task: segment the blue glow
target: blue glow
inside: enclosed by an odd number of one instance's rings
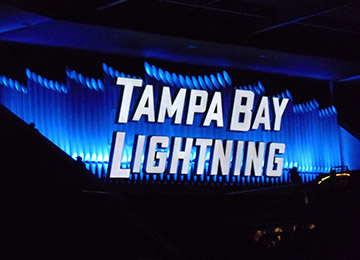
[[[205,75],[204,78],[206,85],[208,89],[213,90],[214,89],[209,77]]]
[[[26,74],[27,78],[31,79],[31,72],[27,67],[26,69]]]
[[[220,89],[220,85],[225,88],[226,82],[231,86],[231,79],[229,75],[226,71],[223,71],[224,78],[219,72],[216,77],[213,74],[209,75],[205,75],[204,77],[198,76],[198,81],[195,76],[185,76],[185,77],[181,74],[172,73],[165,71],[161,68],[157,68],[153,65],[151,65],[147,62],[144,62],[144,66],[146,74],[160,81],[161,80],[164,84],[168,84],[168,82],[170,86],[175,86],[185,88],[190,88],[190,89],[194,88],[207,90]]]
[[[170,73],[167,71],[165,71],[165,76],[167,81],[170,85],[171,86],[175,85],[174,84],[174,82],[172,78]]]
[[[263,92],[265,92],[265,88],[261,82],[259,81],[257,82],[259,89],[260,87],[261,92],[265,93]]]
[[[14,83],[13,79],[9,78],[11,79],[8,79],[9,86],[10,88],[14,88]]]
[[[104,92],[105,91],[105,87],[101,80],[99,78],[97,82],[97,83],[100,90]]]
[[[195,76],[192,76],[192,82],[195,89],[200,89],[200,86],[198,81]]]
[[[210,76],[210,78],[212,83],[215,87],[216,89],[220,89],[220,86],[216,78],[212,73]]]
[[[151,69],[153,77],[157,80],[161,80],[160,79],[157,69],[153,64],[151,67]]]
[[[37,76],[33,71],[31,74],[31,79],[35,82],[37,82]]]
[[[107,75],[108,73],[108,68],[107,64],[103,63],[102,65],[103,69],[103,70]]]
[[[334,114],[337,114],[337,110],[336,110],[335,106],[333,106],[331,107]]]
[[[115,77],[115,72],[113,68],[111,67],[108,68],[109,75],[113,78]]]
[[[288,169],[296,165],[299,170],[307,172],[326,172],[332,166],[341,164],[339,150],[332,147],[339,147],[338,127],[335,106],[320,110],[315,99],[303,104],[294,104],[290,101],[289,108],[284,112],[282,131],[275,132],[250,131],[246,133],[237,133],[229,132],[224,128],[220,128],[215,131],[205,131],[201,128],[195,127],[191,128],[174,126],[169,122],[162,124],[147,124],[142,129],[144,122],[130,122],[124,125],[114,125],[114,112],[119,104],[115,101],[120,93],[120,88],[112,86],[113,81],[109,80],[111,68],[104,63],[102,65],[104,72],[104,80],[82,75],[74,70],[65,69],[67,77],[66,84],[51,80],[32,72],[28,68],[25,72],[28,79],[27,86],[22,85],[16,80],[1,76],[0,85],[13,88],[1,88],[1,102],[20,117],[27,122],[35,122],[39,131],[70,155],[74,157],[78,155],[84,158],[86,165],[96,176],[104,178],[108,167],[110,148],[109,142],[114,131],[126,131],[129,140],[133,140],[134,135],[139,131],[145,135],[156,134],[160,135],[203,138],[238,140],[249,140],[269,142],[273,141],[284,142],[286,146],[285,163],[283,168]],[[286,183],[290,181],[285,173],[279,180],[272,180],[266,177],[251,177],[247,178],[240,176],[208,176],[209,172],[210,151],[207,151],[206,160],[205,174],[200,176],[194,176],[195,159],[195,148],[190,165],[191,172],[185,175],[177,174],[171,176],[162,174],[154,177],[142,172],[138,174],[132,174],[128,181],[140,183],[145,181],[172,180],[183,180],[190,183],[203,181],[207,179],[212,183],[216,182],[238,185],[262,185],[262,183]],[[171,93],[176,93],[176,87],[184,87],[200,89],[209,89],[208,80],[212,87],[223,87],[230,84],[224,78],[212,76],[204,76],[205,80],[200,76],[180,76],[180,82],[177,74],[157,69],[160,78],[170,84]],[[122,161],[124,167],[129,167],[132,153],[132,143],[127,143],[124,149],[124,154]],[[257,98],[264,94],[265,87],[259,82],[253,85],[244,86],[244,89],[253,89]],[[232,88],[222,88],[224,103],[231,104]],[[154,87],[155,104],[159,101],[160,88]],[[276,96],[282,98],[291,96],[290,92],[286,91]],[[304,178],[308,181],[314,179],[314,175],[304,173]],[[200,118],[195,117],[194,125],[200,125]],[[112,69],[116,75],[126,75],[122,72]],[[81,88],[79,84],[87,87]],[[230,116],[225,112],[225,117]]]
[[[229,74],[224,70],[223,73],[224,78],[227,83],[227,84],[231,86],[232,85],[232,81]]]
[[[96,80],[93,78],[92,77],[91,82],[92,87],[94,90],[98,90],[98,88]]]
[[[205,82],[201,76],[198,76],[198,81],[200,85],[203,90],[206,90],[207,86],[206,88],[206,83]]]
[[[18,81],[16,80],[15,79],[14,86],[17,91],[21,91],[20,85]]]
[[[188,88],[193,89],[194,87],[192,82],[189,76],[185,76],[186,83]]]
[[[2,84],[7,87],[8,86],[8,82],[6,77],[4,76],[2,76]]]
[[[181,87],[179,80],[176,74],[174,73],[172,73],[172,78],[174,83],[177,87]]]
[[[49,88],[49,84],[47,78],[44,78],[44,85],[48,90]]]
[[[186,84],[185,79],[183,75],[179,74],[178,78],[179,78],[180,85],[182,88],[186,88]]]
[[[162,81],[166,84],[167,82],[164,71],[160,68],[159,67],[158,73],[161,80]]]
[[[218,72],[217,74],[217,78],[219,82],[222,87],[226,87],[226,83],[222,75]]]

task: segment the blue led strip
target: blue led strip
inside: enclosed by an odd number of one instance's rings
[[[27,93],[27,89],[26,86],[22,84],[18,81],[11,78],[9,78],[4,75],[0,75],[0,86],[9,88],[20,92]]]
[[[136,134],[186,137],[271,142],[281,142],[286,144],[284,169],[288,169],[297,166],[304,181],[310,181],[315,179],[318,173],[329,172],[330,167],[341,164],[339,146],[339,136],[336,108],[332,107],[320,109],[315,99],[302,104],[293,104],[291,92],[286,91],[277,95],[280,99],[289,98],[288,106],[283,116],[281,132],[259,130],[244,132],[228,132],[225,127],[212,131],[205,127],[199,127],[203,118],[196,116],[193,126],[174,126],[168,118],[163,124],[147,123],[144,118],[137,122],[129,122],[125,124],[114,124],[121,88],[115,85],[114,77],[121,76],[140,78],[122,73],[115,70],[104,63],[103,67],[104,79],[96,79],[82,74],[70,69],[65,69],[66,81],[62,83],[54,81],[26,69],[27,84],[23,85],[16,80],[0,76],[1,102],[26,122],[34,122],[41,133],[74,158],[81,156],[85,163],[86,167],[100,178],[105,178],[107,171],[113,131],[125,131],[127,136],[122,161],[122,168],[130,167],[133,145],[133,138]],[[207,151],[205,175],[195,175],[195,165],[196,152],[194,148],[188,174],[184,175],[177,173],[172,175],[168,174],[150,175],[143,172],[131,174],[129,179],[120,180],[120,182],[141,183],[179,183],[191,185],[220,185],[259,186],[281,184],[290,182],[288,174],[284,173],[280,178],[256,177],[209,175],[210,161],[210,150]],[[171,93],[175,93],[178,87],[182,87],[208,90],[210,95],[220,87],[224,104],[231,104],[233,97],[233,88],[254,91],[256,104],[265,94],[265,88],[260,81],[250,85],[228,88],[232,83],[229,75],[225,72],[207,76],[184,76],[180,74],[175,74],[145,63],[145,71],[148,76],[160,81],[165,85],[169,85]],[[161,87],[154,87],[154,102],[158,104]],[[224,121],[229,122],[229,113],[225,112]]]
[[[155,65],[151,65],[147,62],[144,62],[144,66],[146,75],[159,81],[164,85],[182,88],[198,89],[209,90],[219,90],[226,87],[232,85],[232,81],[229,74],[225,71],[216,73],[216,77],[214,74],[201,76],[191,76],[173,73],[170,72],[161,68],[157,68]]]
[[[47,78],[30,71],[31,70],[27,68],[25,71],[26,71],[26,75],[29,80],[31,80],[36,83],[43,87],[45,87],[54,91],[62,92],[67,93],[67,89],[64,83],[60,83],[60,82],[47,79]]]
[[[96,79],[86,76],[82,75],[82,74],[75,71],[67,68],[66,70],[66,74],[69,79],[74,80],[78,83],[85,87],[98,91],[104,91],[105,87],[103,82],[99,79],[96,80]]]
[[[141,77],[133,76],[132,76],[129,74],[125,74],[124,72],[120,72],[116,69],[110,66],[105,63],[103,63],[102,66],[103,70],[107,77],[108,76],[112,78],[116,78],[119,77],[128,78],[141,79]]]

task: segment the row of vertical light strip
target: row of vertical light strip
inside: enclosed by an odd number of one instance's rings
[[[33,81],[35,83],[43,87],[45,87],[54,91],[63,92],[63,93],[67,93],[67,89],[64,83],[61,83],[57,81],[50,80],[45,77],[43,77],[40,75],[39,75],[27,68],[25,71],[26,71],[26,75],[28,79]]]
[[[128,78],[141,79],[141,77],[133,76],[132,76],[129,74],[125,74],[124,72],[120,72],[116,69],[110,66],[105,63],[102,64],[102,65],[105,75],[111,77],[111,78],[115,78],[119,77]]]
[[[97,79],[91,78],[87,76],[83,76],[82,74],[75,71],[67,68],[66,70],[66,74],[68,78],[75,81],[85,87],[90,88],[88,89],[93,89],[97,91],[104,91],[105,87],[103,83],[100,79]]]
[[[9,87],[7,88],[13,89],[17,91],[27,93],[27,88],[17,80],[15,80],[11,78],[7,77],[4,75],[0,75],[0,85],[4,87]]]
[[[106,177],[113,131],[118,130],[114,123],[121,88],[115,86],[114,76],[119,74],[104,63],[104,78],[96,80],[90,77],[84,76],[74,70],[65,69],[66,82],[62,83],[50,80],[27,69],[25,72],[28,78],[26,87],[12,79],[1,76],[1,82],[1,102],[26,122],[34,122],[41,133],[74,158],[81,156],[90,170],[100,178]],[[173,127],[169,121],[162,124],[145,124],[140,127],[145,135],[166,133],[170,136],[220,138],[224,136],[230,140],[246,140],[270,142],[277,141],[286,143],[285,166],[286,170],[297,166],[305,182],[315,179],[317,173],[329,172],[331,166],[340,165],[339,136],[336,113],[336,109],[332,107],[320,110],[316,101],[312,100],[305,104],[293,105],[291,99],[283,119],[282,130],[276,133],[269,131],[250,131],[246,133],[227,132],[225,128],[216,130],[216,135],[210,137],[208,129],[193,127]],[[199,184],[204,183],[216,183],[228,185],[261,185],[286,183],[290,181],[288,175],[284,174],[278,179],[263,177],[221,176],[194,175],[195,155],[194,151],[190,165],[190,170],[188,175],[177,174],[171,175],[167,174],[151,175],[142,172],[138,174],[131,174],[129,179],[120,181],[136,183],[158,182]],[[254,91],[257,100],[264,94],[265,89],[261,82],[250,85],[234,87],[240,89],[246,89]],[[130,167],[133,145],[131,141],[125,144],[124,155],[122,161],[123,167]],[[129,135],[136,134],[140,125],[132,122],[120,127]],[[278,95],[279,99],[286,97],[291,98],[290,92],[286,91]],[[224,95],[224,104],[230,104],[232,95]],[[227,88],[229,82],[220,90],[230,93],[231,88]],[[199,124],[200,119],[195,119],[194,125]],[[164,72],[165,77],[171,73]],[[176,84],[172,88],[179,88]]]
[[[171,86],[175,86],[181,88],[199,89],[208,90],[219,90],[226,87],[232,85],[232,81],[230,76],[225,70],[221,73],[217,71],[216,76],[212,74],[208,75],[200,76],[191,76],[179,74],[158,68],[154,65],[150,65],[148,62],[144,62],[144,66],[146,75],[159,81],[163,82],[164,85]]]

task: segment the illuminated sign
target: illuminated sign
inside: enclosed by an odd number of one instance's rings
[[[47,73],[24,67],[25,82],[11,75],[0,75],[0,102],[27,123],[34,122],[39,132],[75,159],[80,156],[89,170],[97,177],[113,183],[203,185],[257,186],[283,184],[291,182],[287,171],[293,167],[297,167],[303,182],[315,180],[319,173],[328,173],[333,165],[341,165],[339,128],[336,110],[333,106],[323,108],[313,99],[301,104],[295,104],[291,94],[288,90],[273,96],[266,94],[264,85],[260,81],[249,82],[245,85],[237,85],[225,71],[206,75],[184,75],[144,62],[144,71],[136,70],[137,75],[124,73],[104,63],[99,68],[102,74],[87,75],[79,68],[74,69],[66,68],[58,72],[56,80]],[[288,86],[288,79],[280,78],[273,82],[267,79],[265,87],[281,89]],[[295,81],[291,81],[291,87],[302,87]]]
[[[176,94],[171,92],[170,87],[165,86],[161,88],[161,93],[157,99],[159,108],[155,110],[154,86],[149,84],[144,87],[142,80],[117,77],[117,85],[123,88],[118,114],[117,123],[126,124],[130,121],[139,123],[139,128],[144,127],[139,121],[142,117],[150,124],[164,124],[166,117],[175,127],[184,125],[196,128],[206,128],[210,131],[217,131],[217,128],[229,128],[225,131],[242,132],[255,131],[262,127],[264,131],[280,131],[282,118],[288,103],[289,98],[283,98],[262,96],[255,108],[255,94],[248,90],[235,90],[231,104],[224,101],[222,92],[212,91],[212,98],[208,91],[195,89],[179,89]],[[126,132],[116,132],[113,143],[113,150],[109,178],[129,178],[130,173],[140,173],[141,169],[148,174],[158,174],[166,172],[170,174],[175,174],[180,170],[181,174],[188,174],[191,169],[189,166],[191,158],[195,160],[195,175],[204,175],[207,150],[210,150],[210,165],[208,171],[210,175],[229,175],[231,170],[233,176],[239,176],[242,172],[243,176],[250,176],[253,171],[254,176],[278,177],[282,175],[284,160],[282,156],[285,152],[285,144],[274,142],[269,143],[252,141],[205,138],[190,136],[185,137],[156,135],[157,133],[148,136],[140,134],[133,135],[133,140],[128,141],[133,144],[131,168],[121,168],[122,155],[125,144]],[[194,123],[194,116],[200,117],[200,124]],[[134,95],[134,90],[139,87],[141,91]],[[224,116],[230,112],[230,117]],[[212,124],[215,128],[209,129]],[[230,119],[227,123],[225,119]]]

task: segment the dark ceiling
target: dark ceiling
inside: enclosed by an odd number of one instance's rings
[[[352,61],[360,61],[360,56],[360,1],[332,1],[310,0],[277,1],[254,0],[193,0],[106,0],[92,1],[70,0],[55,1],[35,0],[24,1],[14,0],[2,1],[2,2],[15,7],[34,12],[53,19],[78,22],[89,24],[101,25],[109,27],[135,30],[208,41],[255,47],[265,49],[333,58]]]

